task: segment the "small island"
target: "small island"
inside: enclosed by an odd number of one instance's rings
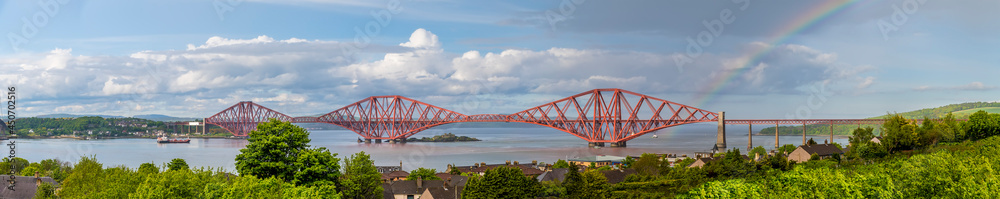
[[[426,137],[423,137],[419,139],[415,138],[411,138],[407,139],[407,142],[455,142],[478,141],[482,141],[480,139],[464,136],[457,136],[454,134],[450,133],[446,133],[444,134],[435,136],[430,138]]]

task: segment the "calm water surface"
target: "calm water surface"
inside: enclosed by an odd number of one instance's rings
[[[446,133],[478,138],[485,141],[446,143],[426,143],[414,142],[402,144],[369,144],[357,143],[358,134],[345,130],[310,130],[313,147],[325,147],[342,159],[360,151],[371,154],[377,165],[403,165],[405,170],[412,170],[419,167],[432,168],[442,171],[450,164],[463,166],[481,162],[492,164],[502,163],[508,160],[526,163],[535,160],[548,163],[561,159],[599,155],[639,155],[643,153],[669,153],[690,154],[707,151],[715,144],[716,128],[715,124],[691,124],[662,130],[628,141],[628,148],[588,148],[586,141],[564,132],[548,128],[451,128],[447,126],[436,127],[419,133],[414,137],[429,137]],[[121,165],[136,168],[142,163],[151,162],[160,165],[174,158],[184,158],[191,167],[206,167],[221,168],[227,171],[235,171],[235,157],[246,144],[247,140],[231,139],[192,139],[191,144],[158,144],[152,139],[115,139],[93,140],[55,139],[17,139],[17,156],[33,162],[54,158],[75,163],[82,156],[94,156],[107,167]],[[738,148],[745,152],[747,144],[747,126],[728,126],[727,144],[731,148]],[[774,136],[754,136],[753,145],[772,149],[774,144]],[[802,136],[781,136],[778,141],[783,144],[801,144]],[[814,139],[821,143],[829,137],[818,136]],[[835,142],[846,143],[846,139],[836,138]],[[654,133],[659,138],[651,138]]]

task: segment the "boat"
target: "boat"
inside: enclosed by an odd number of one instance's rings
[[[190,141],[190,139],[170,139],[164,136],[157,139],[157,143],[189,143]]]
[[[659,137],[655,134],[651,137],[653,138],[657,138]]]

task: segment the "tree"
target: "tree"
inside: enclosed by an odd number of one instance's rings
[[[761,146],[757,146],[757,147],[752,148],[748,154],[749,157],[753,159],[755,159],[758,157],[763,158],[767,157],[767,152],[765,148]]]
[[[654,176],[659,174],[659,169],[662,163],[661,158],[656,155],[647,153],[643,153],[640,157],[638,161],[637,160],[632,168],[636,170],[636,172],[642,175],[649,176]]]
[[[45,199],[56,198],[55,193],[55,189],[53,185],[49,183],[45,182],[44,182],[36,188],[36,193],[34,197],[34,198],[39,199]]]
[[[809,138],[806,144],[807,145],[814,145],[818,144],[813,138]]]
[[[159,168],[158,168],[152,163],[142,163],[138,169],[139,174],[140,173],[147,174],[154,174],[159,173]]]
[[[501,166],[486,171],[482,177],[471,177],[467,183],[466,187],[463,191],[462,198],[487,198],[491,199],[498,198],[502,199],[507,198],[512,199],[531,198],[535,197],[541,193],[543,187],[535,179],[525,176],[521,170],[516,168],[505,166]]]
[[[916,146],[919,139],[916,130],[916,126],[911,123],[899,114],[891,114],[881,127],[884,137],[882,143],[890,152],[894,151],[911,149]]]
[[[570,164],[568,170],[561,184],[566,190],[566,195],[577,195],[577,192],[582,191],[584,184],[583,178],[579,172],[579,167],[575,164]]]
[[[103,165],[97,162],[95,157],[82,157],[74,166],[70,175],[61,183],[61,187],[59,192],[59,196],[65,198],[85,198],[89,195],[93,198],[95,194],[101,190],[105,185],[94,182],[102,182],[104,177],[103,174]]]
[[[955,142],[960,141],[965,139],[965,134],[959,122],[957,122],[953,114],[949,112],[944,116],[939,124],[935,126],[941,132],[942,136],[942,140],[948,142]]]
[[[435,175],[437,173],[435,169],[429,169],[423,168],[421,167],[410,172],[408,176],[407,175],[407,180],[416,180],[419,178],[423,180],[442,180],[441,178]]]
[[[583,173],[582,175],[584,183],[583,190],[576,192],[575,191],[575,195],[570,195],[570,198],[610,198],[610,187],[605,176],[600,172],[596,170],[591,170]]]
[[[324,147],[300,150],[294,165],[295,170],[293,180],[290,182],[295,185],[314,186],[324,185],[335,186],[340,175],[339,159],[335,157],[337,154],[332,154]]]
[[[967,137],[971,140],[978,140],[995,135],[1000,134],[1000,115],[996,114],[989,114],[986,112],[981,110],[969,116],[969,120],[963,123],[964,130]]]
[[[788,154],[792,152],[796,149],[798,148],[798,147],[792,144],[785,144],[787,145],[783,145],[777,149],[779,153]]]
[[[555,163],[553,164],[552,168],[569,168],[570,166],[568,162],[564,160],[560,159]]]
[[[635,164],[636,160],[630,156],[627,156],[623,161],[620,167],[622,169],[632,168],[630,167]]]
[[[337,185],[340,174],[339,159],[325,148],[309,148],[309,133],[303,128],[293,125],[289,122],[284,122],[273,119],[258,125],[256,129],[249,134],[248,143],[236,158],[237,171],[242,175],[249,175],[261,178],[275,177],[294,184],[311,186],[318,185]]]
[[[178,170],[187,170],[190,168],[189,167],[185,160],[180,158],[175,158],[171,160],[171,161],[167,166],[169,170],[175,171]]]
[[[381,175],[374,166],[374,163],[367,154],[362,151],[345,160],[343,176],[341,180],[342,186],[339,187],[345,198],[354,198],[358,199],[367,198],[381,198],[383,189],[381,185]]]

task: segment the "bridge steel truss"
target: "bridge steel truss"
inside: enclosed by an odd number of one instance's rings
[[[467,122],[516,122],[536,124],[560,130],[588,141],[593,146],[609,143],[613,146],[625,146],[625,142],[648,133],[665,128],[686,124],[708,122],[719,122],[720,127],[728,124],[777,124],[795,125],[818,124],[880,124],[885,120],[877,119],[828,119],[806,120],[726,120],[717,113],[621,89],[595,89],[507,115],[499,114],[489,114],[467,115],[398,95],[369,97],[317,117],[292,117],[249,101],[240,102],[212,116],[204,119],[206,123],[219,126],[237,136],[245,137],[261,123],[273,119],[296,123],[326,123],[336,125],[353,131],[366,139],[385,140],[403,140],[426,129],[450,123]],[[720,128],[720,142],[724,145],[725,129]]]

